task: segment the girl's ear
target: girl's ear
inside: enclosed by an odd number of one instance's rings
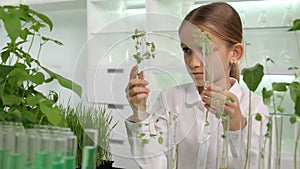
[[[235,44],[233,47],[233,51],[232,49],[233,54],[230,61],[232,63],[237,63],[242,57],[244,53],[244,48],[242,44],[240,43]]]

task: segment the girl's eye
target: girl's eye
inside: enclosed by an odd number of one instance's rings
[[[191,51],[190,48],[186,47],[183,47],[182,50],[185,54],[186,53]]]

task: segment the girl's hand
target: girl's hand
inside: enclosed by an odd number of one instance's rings
[[[127,99],[134,113],[133,120],[135,122],[139,122],[140,120],[138,114],[138,109],[140,109],[140,111],[146,111],[146,100],[149,95],[150,90],[148,89],[150,88],[146,88],[146,85],[148,85],[148,82],[144,80],[144,76],[143,72],[140,73],[137,79],[137,73],[138,67],[136,64],[131,70],[130,75],[130,79],[128,84],[126,88],[125,89]]]
[[[232,93],[228,91],[224,90],[223,90],[219,87],[215,86],[211,85],[213,86],[207,86],[205,91],[204,89],[200,96],[205,104],[206,109],[210,110],[211,113],[215,114],[220,111],[223,112],[223,116],[229,115],[230,119],[230,130],[234,131],[238,130],[242,127],[243,129],[246,125],[246,120],[243,116],[241,112],[238,98]]]

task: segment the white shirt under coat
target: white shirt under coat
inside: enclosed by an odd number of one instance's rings
[[[161,93],[149,112],[150,116],[137,124],[130,121],[131,117],[125,122],[132,154],[133,157],[142,169],[162,169],[175,168],[174,165],[179,169],[217,169],[217,140],[220,141],[223,127],[220,124],[218,119],[211,113],[209,112],[210,134],[205,131],[204,127],[206,110],[196,87],[193,83],[190,83],[166,89]],[[248,122],[245,128],[240,131],[226,131],[226,137],[228,140],[228,169],[240,169],[245,160],[246,149],[247,141],[248,125],[251,124],[251,144],[249,153],[250,164],[250,168],[258,168],[257,163],[259,156],[259,142],[262,142],[259,135],[261,122],[256,121],[253,115],[251,122]],[[233,84],[229,91],[237,96],[240,106],[242,114],[248,119],[249,101],[249,90],[241,87],[235,79],[231,78],[231,84]],[[268,116],[268,107],[264,105],[261,96],[251,92],[251,115],[259,113],[263,116]],[[178,144],[178,155],[176,164],[172,163],[172,159],[174,159],[175,145]],[[158,137],[163,136],[163,143],[159,144]],[[261,129],[266,130],[265,123]],[[176,119],[176,124],[173,120]]]

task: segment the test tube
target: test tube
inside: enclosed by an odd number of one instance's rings
[[[59,133],[53,133],[52,136],[54,137],[53,142],[53,156],[52,165],[52,169],[64,169],[64,159],[66,155],[67,149],[67,140],[64,136],[63,138]]]
[[[35,165],[36,169],[51,169],[52,167],[52,158],[51,154],[52,150],[52,139],[49,131],[45,129],[37,129],[37,130],[39,133],[39,137],[37,147],[38,145],[38,150],[36,154],[35,161]]]
[[[74,135],[70,135],[68,136],[67,137],[67,154],[65,160],[65,169],[74,169],[76,165],[76,161],[77,145],[77,137]]]
[[[10,152],[8,143],[9,143],[8,137],[9,131],[9,127],[7,123],[3,122],[0,125],[0,168],[3,169],[9,169],[9,165],[8,161]]]
[[[36,129],[26,129],[27,147],[25,157],[25,169],[34,169],[34,166],[35,156],[38,150],[37,148],[38,142],[38,134]]]
[[[86,129],[84,130],[83,143],[83,149],[82,160],[82,164],[81,169],[96,169],[96,155],[98,139],[98,131],[94,129]]]
[[[12,132],[8,135],[10,146],[11,151],[9,155],[9,169],[24,169],[25,165],[25,156],[24,158],[26,151],[26,136],[24,128],[22,124],[20,123],[11,123],[12,128]]]

